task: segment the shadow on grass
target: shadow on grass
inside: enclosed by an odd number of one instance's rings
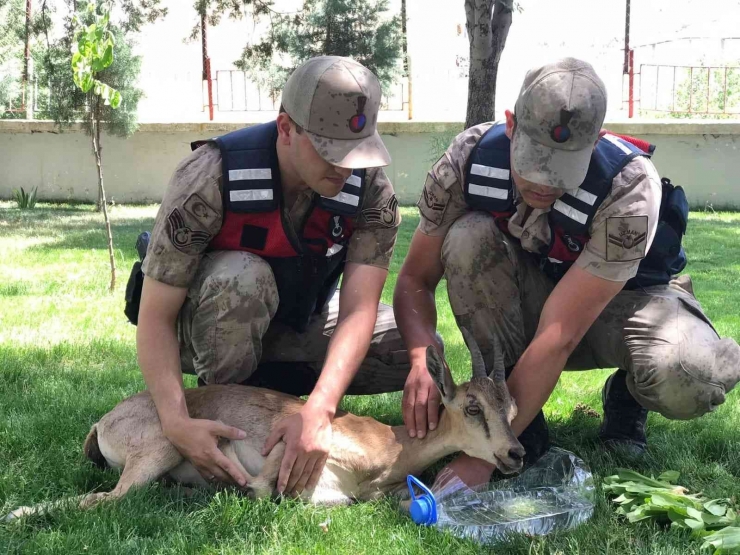
[[[28,252],[47,252],[51,250],[108,250],[108,238],[103,225],[98,229],[94,229],[89,224],[85,230],[69,230],[53,241],[39,245],[34,245],[28,248]],[[136,239],[142,231],[151,231],[154,222],[150,219],[143,219],[130,222],[121,223],[120,221],[111,226],[113,237],[113,245],[116,250],[121,250],[132,256],[136,253]]]

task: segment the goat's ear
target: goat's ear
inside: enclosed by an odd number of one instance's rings
[[[454,398],[456,387],[449,368],[443,358],[434,346],[428,345],[426,352],[427,369],[441,394],[444,403],[450,402]]]

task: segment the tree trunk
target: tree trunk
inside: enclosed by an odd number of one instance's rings
[[[94,104],[95,108],[92,117],[93,121],[98,123],[94,127],[97,143],[98,151],[96,155],[96,160],[99,156],[102,161],[102,147],[100,139],[100,127],[99,123],[101,119],[100,112],[100,102],[98,97],[94,97]],[[102,185],[102,176],[100,180],[100,185],[98,189],[98,197],[96,205],[96,211],[100,212],[103,208],[104,201],[105,202]]]
[[[473,126],[494,119],[496,83],[498,66],[512,20],[513,0],[465,0],[466,22],[470,44],[470,58],[467,111],[465,129]]]
[[[116,273],[112,234],[110,222],[107,210],[107,206],[103,178],[102,159],[101,155],[100,140],[99,97],[95,97],[94,101],[95,107],[92,117],[91,126],[92,124],[91,132],[92,144],[97,166],[99,189],[99,194],[106,227],[111,273],[110,292],[113,292],[116,284]]]

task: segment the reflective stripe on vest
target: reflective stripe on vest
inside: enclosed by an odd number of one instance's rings
[[[481,138],[469,157],[466,167],[466,174],[464,186],[464,193],[466,201],[470,206],[483,209],[498,214],[510,213],[514,211],[509,155],[509,139],[505,136],[505,125],[494,125]]]
[[[613,180],[629,162],[638,156],[649,156],[644,152],[625,140],[607,133],[598,143],[594,150],[586,177],[581,186],[573,191],[566,191],[554,204],[551,213],[551,222],[562,226],[566,233],[578,235],[588,235],[592,220],[601,204],[611,190]]]
[[[364,170],[355,170],[345,182],[342,191],[333,197],[327,197],[321,196],[320,205],[327,210],[331,212],[346,215],[355,215],[362,199],[362,186],[364,178]]]
[[[544,255],[545,262],[558,265],[576,260],[589,237],[588,233],[592,221],[602,202],[611,190],[613,180],[631,160],[638,156],[650,156],[630,143],[608,133],[598,143],[593,153],[586,178],[579,188],[566,192],[554,204],[548,216],[551,234],[550,247]],[[469,207],[488,211],[498,218],[499,227],[508,233],[508,219],[515,211],[513,200],[513,186],[510,175],[510,142],[505,133],[505,124],[499,124],[491,127],[481,138],[471,153],[467,166],[464,188],[465,198]]]

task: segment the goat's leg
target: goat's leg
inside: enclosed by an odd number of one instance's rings
[[[80,503],[80,508],[89,508],[101,502],[118,499],[126,495],[131,488],[148,484],[162,477],[182,462],[183,457],[170,442],[162,442],[154,445],[150,443],[129,447],[123,472],[116,486],[112,491],[95,493],[84,496]]]
[[[2,522],[10,522],[27,516],[39,514],[45,514],[54,509],[61,509],[72,506],[76,506],[82,500],[86,497],[84,494],[72,497],[66,498],[54,501],[49,501],[30,506],[22,506],[12,511],[1,519]]]
[[[285,449],[285,442],[279,442],[268,455],[265,460],[259,475],[249,482],[248,488],[253,494],[255,498],[259,498],[272,496],[275,489],[280,467]]]
[[[129,448],[123,472],[116,487],[110,492],[101,492],[82,495],[55,501],[44,502],[33,506],[20,507],[5,516],[2,520],[7,522],[31,515],[47,513],[51,510],[78,504],[80,508],[89,508],[104,500],[118,499],[127,493],[131,487],[145,485],[159,478],[171,470],[182,461],[182,457],[179,453],[168,441],[166,445],[160,443],[154,444],[150,442],[144,445]]]

